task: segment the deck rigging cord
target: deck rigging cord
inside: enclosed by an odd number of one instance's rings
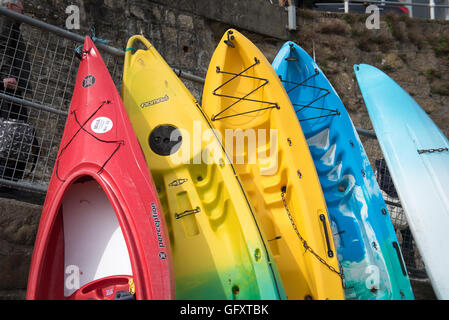
[[[111,40],[107,40],[100,38],[96,37],[96,31],[95,26],[91,26],[90,31],[90,37],[95,44],[107,44],[111,42]],[[83,49],[83,44],[82,44],[75,48],[75,54],[80,58],[84,52],[82,49]]]
[[[322,118],[331,116],[340,115],[339,109],[334,109],[319,107],[312,106],[312,104],[320,100],[324,101],[325,97],[330,94],[330,90],[320,87],[304,84],[320,74],[316,67],[313,74],[304,80],[300,82],[296,82],[284,80],[279,76],[281,82],[295,85],[294,87],[287,90],[288,94],[294,90],[299,87],[303,87],[315,89],[325,92],[323,94],[306,104],[296,104],[292,102],[293,107],[301,107],[298,110],[294,109],[297,114],[306,108],[328,111],[331,112],[328,114],[314,117],[303,119],[299,119],[300,122]],[[293,44],[290,44],[290,51],[289,56],[284,59],[288,62],[297,62],[300,60],[292,53],[297,52]],[[315,50],[313,60],[315,61]]]
[[[85,126],[100,110],[104,106],[111,103],[111,101],[107,100],[102,102],[100,106],[81,124],[78,120],[76,114],[76,110],[74,110],[69,114],[73,114],[74,118],[76,122],[79,126],[79,128],[76,132],[70,139],[68,143],[62,148],[57,158],[56,163],[56,176],[61,182],[65,182],[67,180],[62,179],[59,174],[59,161],[61,157],[75,138],[82,130],[97,140],[103,143],[116,143],[117,145],[116,149],[112,153],[103,164],[98,172],[99,175],[104,169],[107,163],[111,160],[114,155],[125,142],[122,140],[104,140],[99,138],[85,129]]]
[[[320,110],[329,111],[329,114],[308,118],[298,120],[301,122],[332,116],[340,115],[340,112],[336,109],[312,106],[315,103],[320,100],[324,100],[330,93],[330,90],[321,87],[304,84],[315,77],[319,75],[318,69],[315,69],[315,73],[307,78],[301,82],[296,82],[284,80],[279,76],[281,83],[291,84],[295,86],[287,90],[288,94],[299,87],[303,87],[315,89],[322,91],[324,91],[324,93],[320,95],[316,98],[306,104],[297,104],[292,102],[293,107],[299,107],[299,109],[295,108],[295,111],[297,114],[302,111],[306,108]]]
[[[223,71],[217,66],[216,72],[229,75],[232,75],[231,79],[227,80],[213,91],[213,95],[225,98],[236,99],[232,104],[226,107],[217,114],[212,116],[210,120],[215,121],[238,116],[244,115],[273,108],[280,109],[279,105],[275,102],[272,102],[254,99],[247,98],[252,94],[261,89],[269,83],[268,79],[252,76],[244,75],[244,73],[254,68],[261,62],[255,57],[255,63],[248,67],[239,73],[236,73]],[[230,83],[239,77],[263,81],[261,84],[242,97],[227,95],[218,93],[216,92]],[[221,115],[228,110],[242,101],[247,101],[251,102],[264,104],[268,104],[269,106],[244,112],[238,113],[232,115],[222,116]]]

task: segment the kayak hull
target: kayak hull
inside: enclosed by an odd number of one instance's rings
[[[449,299],[449,276],[447,272],[449,265],[445,248],[442,243],[449,227],[449,144],[448,140],[437,126],[407,92],[383,72],[370,65],[360,64],[353,67],[372,123],[395,187],[404,210],[411,231],[424,263],[435,293],[439,299]]]
[[[124,296],[140,299],[173,299],[175,295],[170,249],[162,211],[153,182],[117,91],[98,51],[90,38],[86,37],[70,110],[43,209],[35,244],[28,282],[27,300],[100,299],[117,299]]]
[[[337,93],[314,60],[299,46],[292,42],[287,42],[282,47],[273,62],[273,67],[281,79],[294,107],[310,149],[318,174],[332,221],[333,231],[340,263],[345,275],[345,298],[366,300],[377,299],[413,299],[413,293],[393,225],[370,163],[362,144],[348,113]]]
[[[268,241],[289,299],[343,299],[342,283],[329,223],[327,209],[314,165],[304,137],[287,95],[273,69],[261,52],[246,38],[235,30],[228,30],[219,43],[210,62],[203,93],[203,109],[211,122],[225,140],[225,146],[255,209],[257,218]]]
[[[191,94],[151,44],[142,36],[134,36],[128,42],[124,68],[122,97],[157,187],[168,225],[174,262],[177,295],[177,299],[250,299],[283,299],[285,295],[270,254],[255,220],[253,209],[249,203],[232,166],[225,163],[226,156],[207,119]],[[134,50],[139,43],[145,45],[148,50]]]

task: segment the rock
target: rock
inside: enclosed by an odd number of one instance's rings
[[[404,63],[402,59],[395,53],[388,53],[385,57],[382,63],[382,65],[388,66],[389,68],[396,69],[401,69],[404,65]]]
[[[32,247],[21,247],[10,244],[3,240],[0,240],[0,269],[2,273],[0,277],[0,290],[4,290],[25,289],[26,287],[33,249]]]
[[[424,85],[418,84],[409,83],[409,82],[398,81],[398,84],[408,93],[416,100],[417,98],[430,100],[434,102],[436,102],[431,99],[429,99],[429,95],[431,94],[431,90],[429,85],[427,84]]]
[[[387,22],[383,20],[381,20],[380,23],[380,27],[377,31],[376,29],[376,36],[383,40],[383,42],[387,43],[391,43],[394,39],[393,34],[392,36],[391,30]]]
[[[344,21],[338,18],[328,18],[323,21],[320,25],[320,32],[322,33],[343,35],[349,33],[351,29],[350,25],[349,25]]]
[[[116,8],[117,4],[117,1],[115,0],[104,0],[104,5],[108,8]]]
[[[428,279],[410,279],[411,284],[414,292],[415,300],[435,300],[437,299],[434,292],[430,282]]]
[[[168,10],[167,9],[166,14],[165,21],[168,25],[173,27],[176,26],[176,17],[174,13],[172,11]]]
[[[383,60],[383,66],[387,66],[391,69],[385,73],[400,85],[407,84],[416,84],[416,83],[415,75],[416,73],[408,69],[402,69],[398,70],[390,65],[391,64],[387,64],[386,60]]]
[[[0,290],[0,300],[25,300],[26,294],[26,290],[8,290],[4,291]]]
[[[420,71],[424,73],[428,70],[433,69],[438,70],[439,68],[439,60],[432,51],[426,51],[422,50],[416,54],[416,58],[409,61],[409,66],[414,70]]]
[[[161,39],[161,31],[159,25],[155,24],[151,24],[149,27],[149,40],[153,42],[162,40]]]
[[[182,29],[192,30],[194,26],[193,24],[193,20],[192,16],[184,15],[185,14],[180,14],[178,17],[179,28]]]
[[[140,8],[134,5],[133,4],[130,8],[130,13],[136,17],[142,20],[148,20],[148,16],[146,16],[144,11]]]
[[[327,68],[327,73],[325,74],[329,74],[338,73],[339,68],[339,64],[335,61],[328,61]]]
[[[38,205],[30,204],[8,199],[0,199],[0,268],[1,272],[0,281],[0,290],[6,290],[25,289],[27,280],[32,253],[42,207]]]
[[[335,76],[335,81],[333,82],[332,83],[340,96],[345,95],[351,92],[354,88],[354,83],[352,75],[347,74],[349,73],[343,72],[342,72]]]
[[[0,199],[0,238],[14,244],[32,246],[34,243],[34,239],[37,229],[42,208],[41,206],[30,204],[8,199]]]
[[[154,8],[153,6],[152,12],[154,17],[156,21],[160,23],[161,19],[162,15],[161,17],[161,12],[159,8],[155,6]]]
[[[447,115],[447,111],[445,111],[449,109],[449,96],[445,96],[441,98],[441,107],[443,107],[439,110],[441,110],[443,114]]]
[[[161,31],[164,42],[170,42],[177,43],[177,36],[178,30],[175,28],[168,26],[164,26],[164,24],[161,28]]]
[[[196,61],[196,57],[197,47],[195,46],[196,40],[195,34],[190,32],[182,31],[178,31],[178,44],[179,48],[177,56],[177,65],[182,68],[188,70],[194,68]]]

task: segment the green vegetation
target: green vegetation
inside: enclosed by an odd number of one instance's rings
[[[429,82],[433,82],[436,79],[441,79],[442,76],[441,73],[434,69],[428,69],[425,71],[425,75],[427,79]]]
[[[443,35],[437,39],[431,40],[431,43],[436,56],[440,57],[447,56],[449,59],[449,41],[447,37]]]
[[[322,60],[324,61],[320,61],[320,67],[324,74],[328,73],[328,64],[326,60]]]
[[[347,30],[347,27],[345,23],[340,20],[330,20],[323,23],[320,28],[320,32],[324,34],[335,34],[342,35],[346,34]]]
[[[407,28],[408,32],[408,38],[411,43],[417,46],[418,49],[422,49],[424,45],[424,39],[422,35],[417,28],[411,27],[412,28]]]
[[[405,37],[400,27],[400,22],[401,22],[398,18],[396,14],[388,12],[385,16],[385,20],[393,37],[397,40],[399,41],[403,41]]]
[[[313,10],[302,9],[296,10],[299,17],[309,20],[313,20],[316,16],[316,15]]]
[[[344,16],[343,14],[343,19],[350,25],[354,25],[352,24],[356,23],[357,19],[357,15],[353,14],[345,14]]]
[[[394,71],[394,68],[390,65],[387,64],[381,67],[384,72],[389,72]]]
[[[389,51],[391,49],[388,45],[392,42],[385,35],[381,33],[377,33],[376,30],[369,30],[365,28],[358,32],[352,30],[352,34],[354,38],[359,38],[356,45],[360,50],[368,52],[374,50],[373,45],[378,45],[380,51],[385,52]]]
[[[443,87],[435,87],[431,86],[431,93],[436,94],[438,94],[444,96],[449,96],[449,86]]]

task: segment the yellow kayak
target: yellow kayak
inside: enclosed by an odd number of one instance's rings
[[[227,30],[212,57],[206,79],[203,95],[203,110],[225,139],[224,143],[227,153],[231,157],[246,191],[256,211],[256,217],[260,224],[275,259],[288,299],[344,299],[342,276],[340,272],[331,232],[326,204],[311,154],[289,98],[275,72],[265,57],[246,37],[234,30]]]
[[[256,222],[253,210],[244,192],[234,168],[226,158],[224,150],[197,102],[187,89],[148,40],[141,36],[132,36],[128,43],[125,57],[122,94],[123,102],[146,158],[147,163],[154,179],[165,214],[170,238],[174,264],[177,299],[285,299],[285,294],[275,266]],[[136,49],[142,46],[146,49]]]

